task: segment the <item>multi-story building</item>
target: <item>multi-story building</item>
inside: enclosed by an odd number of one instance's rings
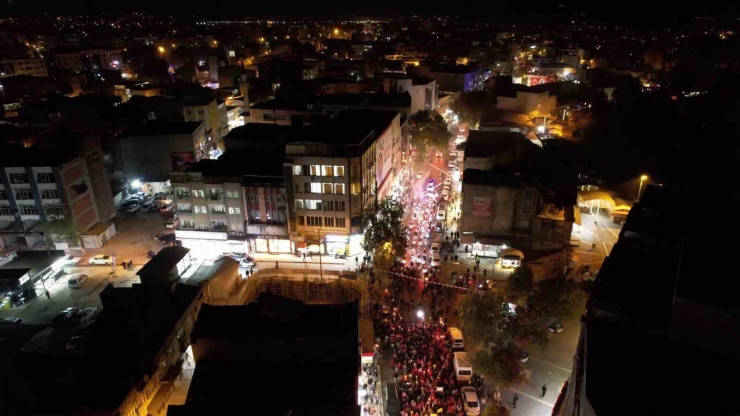
[[[333,119],[330,126],[322,131],[307,129],[306,138],[286,142],[285,180],[289,211],[291,238],[298,246],[311,252],[321,252],[332,254],[339,252],[352,254],[360,251],[359,243],[362,224],[362,211],[367,205],[392,193],[399,170],[401,154],[401,139],[400,114],[396,112],[363,111],[343,111]]]
[[[136,180],[155,183],[166,181],[170,171],[185,163],[192,163],[200,160],[206,156],[210,143],[207,139],[204,122],[183,122],[151,121],[130,129],[127,136],[120,139],[114,143],[116,163],[129,182]]]
[[[0,59],[0,77],[3,77],[15,75],[26,75],[40,77],[48,77],[48,72],[44,58],[25,58],[11,59]]]
[[[167,404],[174,392],[176,381],[181,379],[183,371],[194,371],[195,363],[190,342],[190,337],[203,301],[202,290],[199,286],[174,285],[165,283],[135,284],[131,287],[114,287],[109,284],[99,295],[104,310],[92,319],[98,322],[82,327],[61,329],[49,326],[27,341],[21,348],[22,377],[29,383],[16,383],[12,388],[13,404],[31,414],[50,414],[120,416],[156,416],[166,414]]]
[[[103,156],[97,139],[93,135],[68,132],[56,134],[40,142],[39,147],[2,149],[0,160],[0,244],[4,246],[21,246],[34,247],[43,246],[44,237],[40,231],[34,228],[39,221],[66,217],[74,223],[81,234],[83,246],[87,248],[99,248],[115,234],[115,227],[109,221],[115,214],[110,186],[103,163]],[[55,146],[52,148],[42,148],[43,145]]]
[[[192,166],[184,166],[170,175],[175,194],[178,222],[175,233],[185,247],[191,248],[196,257],[215,258],[225,253],[244,252],[294,253],[294,247],[289,237],[284,179],[282,175],[282,151],[278,154],[267,152],[258,160],[249,164],[242,163],[246,158],[254,156],[252,152],[230,150],[217,160],[204,160]]]
[[[421,76],[433,79],[437,82],[439,90],[452,93],[460,93],[483,90],[484,86],[484,82],[489,78],[491,73],[490,69],[477,67],[472,65],[434,65],[430,66],[422,65],[415,68],[415,72]]]
[[[403,75],[399,75],[394,77],[388,75],[383,81],[384,90],[386,94],[393,93],[397,93],[401,94],[407,91],[411,97],[411,106],[410,113],[413,114],[422,110],[435,110],[437,107],[437,97],[438,93],[436,81],[428,78],[416,77]]]
[[[183,105],[183,117],[186,122],[196,122],[201,121],[205,123],[205,129],[207,141],[206,157],[214,159],[221,155],[225,149],[223,143],[223,139],[229,131],[229,127],[227,109],[225,103],[212,97],[205,97],[201,98],[192,98],[185,101]]]
[[[224,253],[238,252],[243,253],[247,251],[245,240],[246,208],[240,173],[215,160],[203,160],[193,165],[186,164],[179,169],[170,173],[170,179],[174,192],[174,201],[178,223],[175,233],[184,246],[191,249],[195,257],[211,259],[219,257]]]
[[[61,68],[79,72],[85,69],[95,72],[102,69],[107,70],[122,70],[123,66],[123,62],[120,49],[90,49],[88,50],[61,51],[53,52],[54,58],[54,64]]]
[[[649,186],[631,209],[617,241],[596,276],[584,316],[578,321],[570,320],[580,335],[573,357],[572,368],[552,411],[553,416],[651,415],[725,414],[732,413],[726,400],[706,400],[707,397],[731,397],[736,391],[734,384],[695,383],[689,393],[674,386],[694,380],[709,380],[721,377],[736,366],[740,355],[737,348],[738,331],[737,294],[731,290],[718,290],[707,282],[707,256],[691,255],[702,251],[708,241],[722,240],[727,234],[726,227],[708,227],[702,221],[686,221],[686,213],[704,209],[706,188],[685,192],[661,186]],[[612,386],[626,384],[634,391],[649,391],[662,401],[642,400],[637,407],[634,402],[621,400],[621,395]],[[737,252],[735,244],[717,244],[711,258],[732,258]],[[713,262],[712,272],[717,276],[730,276],[736,273],[733,262]],[[734,202],[732,193],[717,192],[713,201],[721,206],[731,206]]]
[[[250,122],[255,123],[283,125],[307,125],[314,124],[325,116],[331,118],[343,111],[356,110],[393,111],[400,113],[402,118],[408,118],[412,112],[412,96],[407,92],[399,94],[336,94],[316,97],[284,98],[275,99],[253,105],[249,110],[250,114]],[[420,99],[420,104],[425,101]]]

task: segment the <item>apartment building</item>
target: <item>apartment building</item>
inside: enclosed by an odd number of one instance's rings
[[[383,80],[384,93],[388,94],[395,93],[401,94],[407,91],[411,97],[411,104],[410,115],[419,111],[426,110],[435,110],[437,107],[437,99],[438,93],[437,84],[435,80],[427,78],[402,75],[394,76],[387,75]]]
[[[212,97],[188,98],[183,105],[183,117],[186,122],[204,122],[207,142],[206,155],[207,158],[215,159],[223,153],[225,149],[223,139],[229,131],[228,115],[226,106],[224,102]]]
[[[0,78],[15,75],[26,75],[38,77],[48,77],[48,71],[46,66],[46,62],[44,58],[18,58],[16,59],[0,59]]]
[[[68,51],[60,50],[53,53],[55,65],[61,68],[78,72],[87,69],[95,72],[100,69],[111,70],[121,70],[123,66],[123,62],[120,49],[90,49],[86,50],[74,50]]]
[[[82,236],[82,243],[85,248],[100,248],[116,233],[113,223],[108,222],[115,214],[111,189],[103,163],[103,156],[97,139],[92,135],[74,132],[58,132],[50,136],[41,138],[39,147],[23,148],[5,148],[0,153],[0,246],[45,249],[43,233],[34,227],[39,221],[66,217],[74,223]],[[57,248],[64,249],[67,243],[75,245],[75,242],[58,241]],[[49,148],[42,145],[54,146]]]
[[[341,252],[351,255],[360,251],[362,211],[365,206],[392,193],[397,178],[401,155],[400,147],[401,143],[400,114],[396,112],[382,112],[363,110],[340,112],[325,129],[307,129],[306,137],[286,142],[285,178],[291,236],[299,250],[332,254]]]
[[[184,371],[193,371],[196,365],[190,344],[190,337],[203,301],[202,289],[197,286],[161,283],[135,284],[131,287],[114,287],[110,284],[99,293],[103,309],[96,317],[96,323],[83,328],[59,329],[50,326],[42,330],[22,346],[22,379],[28,383],[16,383],[11,387],[13,399],[19,408],[30,414],[50,414],[120,416],[157,416],[166,414],[167,404],[174,393],[175,385]]]
[[[485,81],[490,77],[491,73],[490,69],[477,67],[473,65],[422,65],[415,68],[415,73],[421,76],[433,79],[437,82],[438,87],[440,91],[455,93],[462,93],[483,90]]]
[[[195,258],[215,259],[226,253],[242,253],[247,252],[245,233],[246,215],[246,207],[240,172],[216,160],[205,160],[192,164],[185,164],[179,169],[170,173],[170,181],[174,191],[174,202],[176,211],[177,225],[175,232],[177,239],[181,241],[183,246],[190,249]]]

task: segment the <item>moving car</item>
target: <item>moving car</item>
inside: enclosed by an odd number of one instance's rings
[[[481,411],[477,393],[475,388],[471,386],[465,386],[460,389],[461,398],[463,405],[463,409],[467,416],[475,416],[480,415]]]
[[[81,288],[83,284],[88,278],[88,276],[84,274],[80,273],[77,273],[69,275],[68,282],[68,287],[71,288]]]
[[[443,157],[443,152],[441,151],[436,151],[436,153],[435,154],[437,158],[439,158]]]
[[[441,193],[443,199],[446,200],[449,196],[449,190],[450,189],[446,188],[444,190],[443,188],[442,195]]]
[[[113,262],[113,258],[107,255],[101,254],[99,254],[94,256],[89,259],[89,264],[94,265],[111,265]]]
[[[435,233],[442,233],[442,229],[443,229],[442,223],[438,221],[435,226]]]
[[[450,160],[448,164],[448,168],[453,169],[457,167],[457,165],[455,161]]]
[[[435,185],[434,180],[432,180],[430,179],[427,185],[427,189],[426,187],[427,192],[433,192],[434,190]]]
[[[560,322],[554,321],[556,322],[552,322],[548,327],[549,332],[557,333],[562,332],[564,328],[564,325]]]
[[[446,216],[446,214],[445,210],[439,209],[441,210],[438,210],[436,215],[436,219],[441,221],[445,220]]]

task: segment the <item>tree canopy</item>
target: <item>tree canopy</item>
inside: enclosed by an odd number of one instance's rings
[[[542,321],[548,322],[553,320],[560,321],[576,315],[581,309],[584,295],[574,280],[559,276],[544,279],[540,282],[529,298],[528,303],[531,308],[535,311]]]
[[[80,234],[74,222],[65,217],[53,218],[41,221],[35,226],[44,233],[45,237],[57,242],[78,242]]]
[[[406,252],[407,244],[407,231],[406,227],[403,223],[404,213],[404,207],[400,202],[387,196],[376,204],[372,204],[365,208],[363,212],[363,224],[364,234],[362,244],[364,250],[377,256],[382,251],[392,259],[395,260],[396,256],[402,255]]]
[[[426,110],[422,110],[411,115],[409,122],[412,143],[417,150],[417,156],[424,157],[429,149],[435,149],[441,151],[447,149],[452,134],[448,131],[447,124],[442,116],[435,111]]]
[[[466,93],[462,93],[457,99],[453,101],[450,107],[454,113],[458,115],[460,123],[465,123],[471,126],[475,126],[479,123],[482,116],[486,111],[494,108],[496,103],[496,97],[487,91],[474,91]]]

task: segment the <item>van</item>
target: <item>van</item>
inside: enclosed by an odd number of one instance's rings
[[[454,349],[462,349],[464,348],[464,344],[463,337],[461,330],[455,327],[450,327],[449,329],[450,335],[451,333],[452,347]]]
[[[445,220],[446,216],[446,214],[445,210],[441,210],[441,209],[437,211],[436,219],[441,221]]]
[[[472,379],[473,371],[470,357],[468,353],[464,352],[454,352],[453,364],[455,376],[458,382],[463,382],[468,383]]]

